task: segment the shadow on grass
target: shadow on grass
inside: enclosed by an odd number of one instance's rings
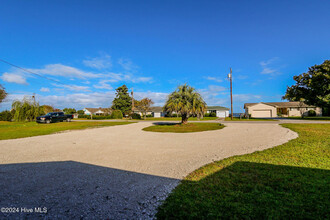
[[[164,125],[168,125],[166,126],[171,125],[179,125],[182,123],[174,122],[155,122],[151,124],[155,125],[159,125],[161,126]]]
[[[179,183],[179,180],[175,179],[139,173],[104,167],[72,161],[65,161],[61,162],[52,162],[9,164],[0,165],[0,207],[20,208],[18,213],[0,212],[0,219],[113,219],[143,219],[150,218],[150,213],[155,214],[156,209],[159,204],[158,200],[163,200],[167,194]],[[36,207],[47,208],[47,213],[33,213],[21,212],[21,208],[33,209]]]
[[[221,170],[198,181],[184,180],[173,192],[159,209],[157,216],[160,219],[191,219],[195,218],[206,219],[330,219],[330,170],[317,169],[248,162],[235,162],[235,163]]]

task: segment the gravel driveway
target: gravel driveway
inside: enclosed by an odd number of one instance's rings
[[[67,132],[56,134],[26,138],[0,141],[0,207],[14,207],[19,208],[19,213],[0,212],[0,218],[9,217],[19,218],[32,217],[48,218],[91,219],[140,219],[152,218],[158,205],[179,182],[187,174],[205,164],[231,156],[248,153],[269,148],[286,142],[297,137],[296,133],[275,123],[227,123],[225,128],[221,130],[193,133],[160,133],[141,131],[143,127],[150,126],[153,122],[146,122],[132,124]],[[47,208],[47,213],[36,213],[34,207]],[[33,213],[26,212],[32,209]]]

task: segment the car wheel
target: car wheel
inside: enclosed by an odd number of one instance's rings
[[[51,121],[50,120],[46,120],[46,122],[48,125]]]
[[[66,121],[69,122],[72,120],[69,118],[67,118]]]

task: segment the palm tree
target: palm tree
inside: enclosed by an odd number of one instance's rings
[[[164,107],[164,111],[169,113],[174,112],[180,113],[182,119],[181,123],[185,125],[188,121],[188,118],[192,115],[196,115],[199,117],[204,114],[204,113],[206,109],[206,104],[201,95],[192,87],[186,84],[180,86],[173,92],[168,96],[168,99]]]

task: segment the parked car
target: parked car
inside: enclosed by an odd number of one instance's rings
[[[39,123],[47,123],[61,122],[65,121],[69,122],[75,117],[71,114],[69,114],[67,115],[62,112],[51,112],[47,114],[39,117],[38,116],[36,122]]]

